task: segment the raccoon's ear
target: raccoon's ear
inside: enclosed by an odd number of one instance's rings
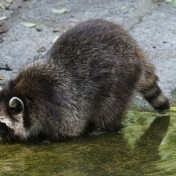
[[[21,112],[24,108],[24,105],[22,100],[16,97],[12,97],[9,102],[9,108],[17,113]]]

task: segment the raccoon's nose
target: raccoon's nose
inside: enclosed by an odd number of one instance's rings
[[[5,123],[1,123],[0,121],[0,136],[2,137],[4,135],[8,133],[8,128]]]

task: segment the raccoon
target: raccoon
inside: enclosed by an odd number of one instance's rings
[[[119,25],[112,22],[101,19],[92,19],[78,24],[74,27],[62,34],[43,58],[36,61],[22,69],[15,78],[10,81],[7,86],[0,91],[0,127],[3,135],[13,140],[26,140],[32,137],[38,138],[41,134],[53,140],[60,140],[81,135],[87,130],[92,123],[102,130],[113,131],[118,129],[121,125],[121,120],[132,96],[135,89],[157,110],[161,111],[169,109],[169,101],[163,94],[157,83],[157,76],[155,75],[154,66],[146,59],[144,54],[134,39]]]

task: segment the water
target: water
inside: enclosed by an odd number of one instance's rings
[[[169,112],[168,115],[164,114],[163,115],[152,112],[142,112],[133,110],[128,112],[127,116],[124,120],[124,127],[121,132],[107,133],[83,137],[76,139],[58,143],[49,143],[45,142],[37,143],[22,143],[10,144],[0,143],[0,176],[7,176],[11,175],[16,176],[35,176],[39,175],[46,176],[44,175],[57,176],[122,176],[133,175],[137,176],[146,175],[160,175],[175,175],[176,171],[176,112]]]

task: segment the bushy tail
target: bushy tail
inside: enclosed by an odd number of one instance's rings
[[[155,74],[153,65],[148,64],[146,65],[145,65],[140,81],[139,80],[138,90],[142,95],[149,103],[153,108],[159,111],[163,111],[169,109],[170,107],[170,105],[168,99],[163,95],[162,91],[158,85],[157,82],[158,79],[156,75]]]

